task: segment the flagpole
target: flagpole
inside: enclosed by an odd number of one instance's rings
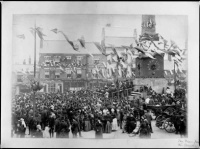
[[[36,22],[35,20],[35,25],[34,30],[35,28],[34,35],[34,79],[36,79]],[[33,118],[35,118],[35,106],[36,108],[35,104],[36,100],[35,102],[35,93],[36,93],[34,90],[33,97]]]

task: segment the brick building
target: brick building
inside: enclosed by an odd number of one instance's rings
[[[85,45],[86,49],[82,47],[80,43],[77,41],[72,42],[76,45],[78,51],[75,51],[69,44],[66,40],[58,40],[60,41],[48,40],[50,41],[45,41],[44,46],[40,51],[40,56],[39,61],[40,65],[44,64],[45,65],[40,68],[40,81],[44,83],[45,85],[44,89],[42,90],[45,92],[64,92],[68,90],[78,90],[82,88],[88,87],[92,87],[94,82],[98,79],[93,77],[90,70],[95,67],[95,63],[99,63],[99,65],[100,65],[103,58],[100,51],[99,50],[95,45],[94,43],[90,42],[86,42]],[[71,65],[72,64],[76,64],[75,69],[75,71]],[[57,63],[61,62],[62,66],[58,66]],[[89,55],[92,53],[93,57]]]

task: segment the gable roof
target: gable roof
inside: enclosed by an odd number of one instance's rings
[[[46,40],[45,42],[44,40],[43,48],[40,49],[40,53],[55,53],[72,54],[88,54],[87,50],[92,54],[101,54],[101,53],[98,48],[97,48],[93,42],[86,42],[85,45],[86,49],[82,47],[79,41],[73,41],[74,45],[78,46],[79,50],[77,51],[75,51],[69,43],[65,40]]]

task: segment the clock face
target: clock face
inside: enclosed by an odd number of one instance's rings
[[[160,66],[157,60],[151,60],[148,64],[148,70],[150,70],[154,72],[155,75],[155,72],[157,69],[158,71]]]

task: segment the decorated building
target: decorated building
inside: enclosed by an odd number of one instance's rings
[[[176,68],[174,72],[174,60],[172,60],[172,56],[166,53],[162,55],[157,54],[155,57],[157,59],[152,59],[148,58],[140,59],[138,58],[136,61],[136,78],[134,81],[135,84],[140,85],[145,85],[150,86],[156,91],[161,93],[164,87],[166,89],[167,86],[170,87],[171,91],[175,90],[174,89],[174,82],[178,80],[181,80],[186,81],[187,75],[186,76],[187,65],[187,61],[185,58],[182,63],[183,67],[182,73]],[[155,45],[152,44],[150,48],[156,49],[159,45],[159,40],[156,38],[158,34],[156,32],[156,20],[155,15],[143,15],[142,18],[142,24],[141,37],[146,34],[152,36],[156,37],[154,40]],[[187,40],[186,42],[186,48],[185,46],[186,51],[187,51]],[[187,52],[186,52],[184,57],[187,57]]]
[[[64,92],[68,90],[78,90],[82,88],[88,87],[92,87],[92,85],[97,78],[94,78],[91,72],[95,65],[94,64],[98,62],[100,65],[100,61],[103,59],[100,52],[93,42],[85,42],[85,48],[83,48],[79,41],[75,41],[73,42],[75,46],[76,50],[74,50],[70,44],[65,40],[61,40],[57,41],[53,40],[48,40],[50,41],[45,41],[43,48],[40,49],[40,55],[39,62],[41,66],[40,71],[40,81],[44,83],[45,86],[43,90],[45,92]]]
[[[126,28],[110,27],[106,27],[102,29],[102,39],[101,44],[104,48],[105,46],[105,53],[108,54],[109,54],[113,52],[112,47],[113,46],[115,47],[116,51],[117,52],[119,56],[125,51],[125,48],[123,47],[133,47],[137,46],[135,41],[137,38],[137,30],[135,29]],[[116,71],[115,74],[115,80],[117,79],[123,81],[127,79],[134,79],[134,78],[133,74],[132,76],[127,78],[123,77],[120,77]],[[135,64],[136,56],[133,60],[132,65],[132,70],[134,73],[135,69]],[[138,53],[136,50],[134,54],[137,55]],[[107,60],[108,62],[108,58],[107,56]],[[109,79],[107,80],[111,80],[113,79]]]

